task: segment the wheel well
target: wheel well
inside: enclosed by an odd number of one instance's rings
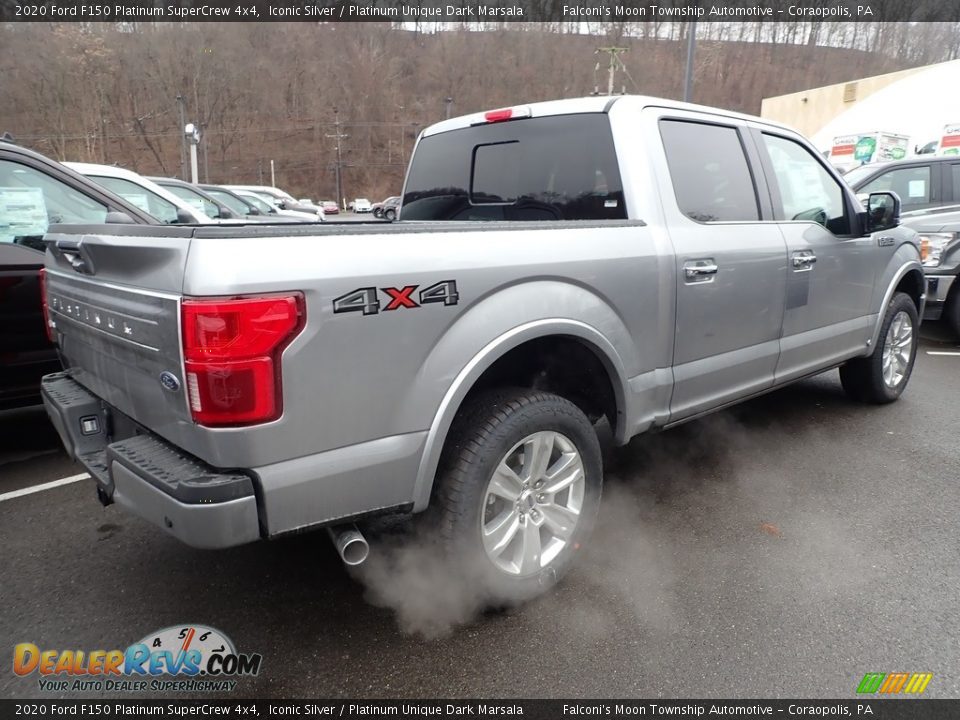
[[[919,311],[921,303],[921,298],[925,291],[925,285],[923,273],[917,270],[911,270],[900,279],[895,291],[907,293],[913,300],[915,305]]]
[[[464,400],[464,404],[476,393],[499,387],[521,387],[544,390],[563,397],[578,406],[593,423],[606,416],[612,428],[616,428],[618,416],[616,396],[608,371],[595,350],[579,339],[568,336],[551,336],[528,341],[509,351],[486,370],[478,379]]]

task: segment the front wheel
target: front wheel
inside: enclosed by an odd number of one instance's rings
[[[396,218],[396,210],[392,208],[388,208],[383,214],[384,218],[392,223]]]
[[[910,296],[904,293],[896,293],[888,305],[880,331],[877,345],[870,356],[849,361],[840,368],[841,383],[848,396],[859,401],[880,404],[893,402],[901,395],[909,380],[917,353],[919,318],[916,306]]]
[[[602,464],[597,434],[585,414],[568,400],[542,391],[516,390],[483,394],[458,414],[445,451],[430,512],[437,531],[459,567],[468,569],[471,577],[481,583],[490,604],[527,600],[553,585],[562,576],[591,531],[601,496]]]

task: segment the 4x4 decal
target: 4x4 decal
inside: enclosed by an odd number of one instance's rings
[[[415,285],[382,288],[370,287],[359,288],[333,299],[333,313],[361,312],[365,315],[372,315],[381,312],[380,291],[385,295],[386,305],[382,308],[384,312],[397,310],[402,308],[415,309],[430,303],[441,303],[446,306],[457,305],[459,297],[455,280],[449,280],[436,283],[419,291],[418,296],[419,302],[415,301],[412,296],[419,286]]]

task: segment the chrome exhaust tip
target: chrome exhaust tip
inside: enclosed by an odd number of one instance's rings
[[[358,566],[366,560],[369,554],[369,544],[355,524],[346,524],[348,525],[333,526],[326,528],[337,551],[346,566]]]

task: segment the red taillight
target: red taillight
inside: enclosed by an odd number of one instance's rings
[[[242,425],[266,422],[278,418],[282,411],[280,354],[303,327],[305,314],[303,296],[298,293],[288,296],[207,300],[189,299],[182,302],[183,338],[187,391],[192,417],[198,423],[210,426]]]
[[[55,343],[54,326],[50,317],[47,296],[46,268],[39,269],[39,285],[40,289],[42,314],[46,336],[51,343]]]
[[[501,109],[489,111],[484,114],[484,119],[489,123],[503,121],[511,119],[513,112],[513,108],[504,108],[506,109]]]

